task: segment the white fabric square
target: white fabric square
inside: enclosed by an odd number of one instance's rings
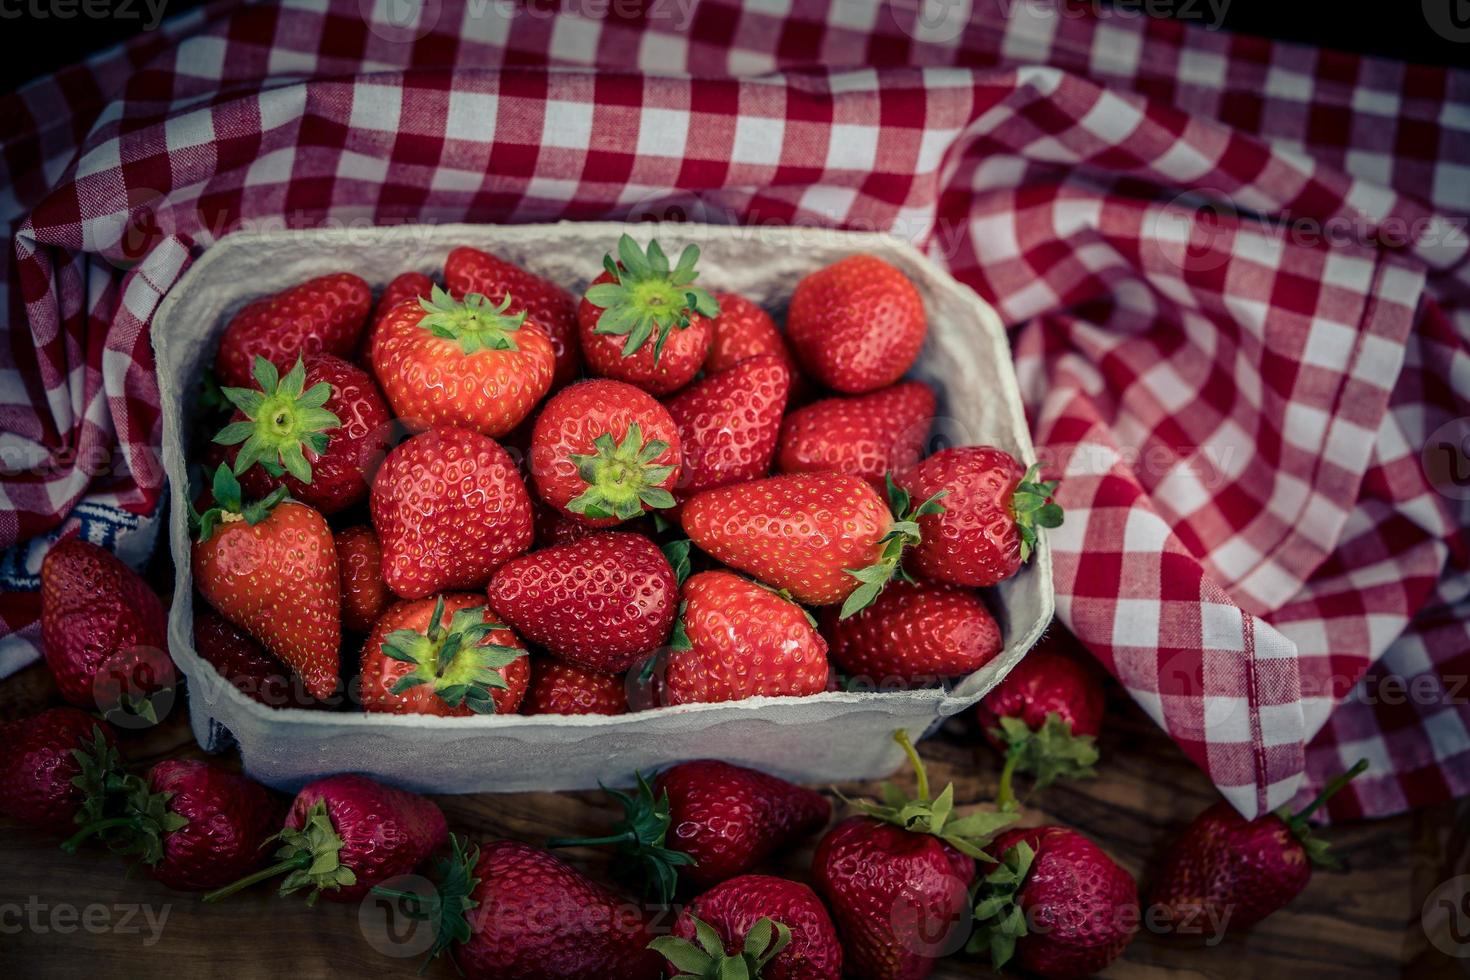
[[[494,141],[499,98],[495,94],[457,91],[450,91],[449,106],[445,124],[446,138],[486,142]]]
[[[365,83],[354,84],[350,124],[353,128],[393,133],[398,133],[401,111],[402,91],[400,87]]]
[[[637,152],[641,156],[682,158],[684,156],[691,115],[687,111],[657,108],[646,108],[640,113]]]
[[[880,129],[874,126],[843,124],[835,124],[831,127],[826,165],[827,170],[850,170],[870,172],[875,164]]]
[[[760,165],[776,165],[780,162],[784,133],[784,120],[743,115],[738,118],[731,154],[732,162]]]
[[[1112,642],[1113,646],[1157,647],[1159,643],[1160,602],[1156,599],[1120,599],[1116,602],[1113,625]]]
[[[549,100],[545,105],[542,144],[548,146],[584,150],[588,149],[592,129],[593,107],[590,103]]]

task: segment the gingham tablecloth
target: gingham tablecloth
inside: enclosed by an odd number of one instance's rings
[[[241,227],[660,216],[676,209],[699,220],[811,223],[893,231],[920,244],[999,309],[1010,325],[1039,447],[1070,516],[1055,533],[1059,616],[1247,815],[1304,794],[1362,755],[1373,767],[1332,805],[1335,817],[1387,814],[1470,791],[1470,652],[1465,495],[1453,479],[1430,482],[1419,453],[1439,427],[1470,414],[1465,216],[1470,210],[1470,80],[1464,75],[1230,36],[1195,26],[1030,0],[961,3],[800,0],[622,0],[521,4],[489,0],[295,0],[277,5],[225,0],[6,98],[0,214],[12,222],[13,256],[3,283],[9,329],[0,353],[0,451],[9,472],[0,495],[0,572],[13,587],[32,585],[47,536],[73,527],[144,553],[161,494],[158,406],[146,329],[157,302],[203,247]],[[4,598],[10,666],[28,656],[34,594]]]

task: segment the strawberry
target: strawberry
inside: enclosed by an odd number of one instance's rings
[[[221,392],[236,409],[228,425],[215,436],[213,442],[233,447],[228,457],[248,497],[261,498],[278,486],[286,486],[292,497],[329,515],[366,499],[370,474],[388,448],[391,417],[371,377],[361,369],[333,355],[317,354],[298,359],[283,378],[272,363],[259,356],[255,362],[255,388],[222,387]]]
[[[552,389],[560,388],[577,377],[580,367],[577,339],[577,300],[557,285],[496,256],[468,247],[459,247],[451,251],[445,262],[445,281],[449,292],[459,298],[472,293],[482,294],[498,304],[507,296],[511,297],[511,311],[525,310],[529,318],[543,327],[551,342],[555,362]]]
[[[679,431],[667,409],[642,390],[618,381],[589,380],[566,387],[549,401],[537,418],[531,441],[530,469],[538,494],[547,503],[570,518],[594,527],[607,527],[643,514],[648,509],[672,507],[674,500],[669,491],[678,479],[683,459]]]
[[[676,919],[672,937],[660,937],[651,945],[673,965],[675,979],[734,976],[782,980],[840,980],[842,973],[842,950],[829,914],[816,894],[804,884],[764,875],[746,875],[727,881],[696,898]]]
[[[681,493],[690,494],[713,487],[760,478],[769,472],[791,383],[791,373],[776,355],[759,355],[743,361],[729,369],[692,384],[667,402],[668,410],[678,424],[685,465],[677,485]]]
[[[829,398],[812,403],[792,412],[783,420],[776,466],[783,473],[834,471],[861,476],[880,488],[887,473],[904,470],[920,462],[936,410],[936,398],[928,385],[918,381],[903,382],[862,396]]]
[[[1223,800],[1203,811],[1171,845],[1149,895],[1149,907],[1161,910],[1163,922],[1197,932],[1207,925],[1219,931],[1249,927],[1289,904],[1307,886],[1314,866],[1339,868],[1325,841],[1312,836],[1311,815],[1368,766],[1367,760],[1360,760],[1352,769],[1328,783],[1318,797],[1295,815],[1287,807],[1249,821]]]
[[[348,273],[337,273],[316,278],[250,304],[235,315],[225,329],[213,366],[219,384],[243,388],[250,384],[257,355],[279,367],[287,366],[299,357],[321,352],[349,358],[355,349],[372,302],[371,288],[362,278]]]
[[[542,325],[527,318],[525,310],[511,314],[509,297],[497,304],[476,292],[457,300],[434,285],[430,299],[409,299],[388,312],[375,328],[371,353],[372,368],[396,414],[419,428],[460,425],[497,438],[509,432],[528,415],[550,388],[554,364],[553,346]]]
[[[681,517],[683,528],[696,545],[719,561],[752,575],[771,587],[787,591],[797,601],[817,605],[842,603],[841,616],[849,616],[872,602],[895,574],[901,574],[899,562],[905,548],[919,542],[919,519],[943,510],[937,495],[910,511],[908,495],[895,489],[890,492],[892,512],[872,486],[858,477],[833,472],[784,475],[703,491],[684,504]]]
[[[912,762],[918,778],[917,797],[911,798],[892,785],[884,784],[884,804],[856,803],[862,814],[837,823],[819,842],[812,864],[813,881],[830,906],[843,942],[848,973],[873,980],[921,980],[932,972],[938,958],[956,951],[960,931],[969,918],[969,888],[975,876],[974,859],[986,857],[984,849],[996,832],[1018,819],[1012,811],[976,811],[964,816],[955,815],[952,783],[936,798],[930,798],[926,771],[905,732],[894,735]]]
[[[525,695],[530,679],[529,659],[517,636],[496,620],[475,594],[451,593],[429,598],[397,602],[380,617],[365,645],[362,660],[362,699],[364,711],[462,716],[515,712]]]
[[[569,543],[600,532],[599,528],[592,527],[578,519],[573,519],[547,505],[537,496],[532,496],[534,535],[534,547],[545,547]]]
[[[424,273],[409,270],[393,278],[383,290],[373,308],[368,329],[359,345],[356,361],[366,367],[371,368],[371,352],[380,325],[395,307],[409,300],[431,298],[434,281]]]
[[[821,624],[833,662],[845,673],[880,686],[896,681],[908,684],[932,684],[943,678],[965,676],[983,667],[1002,651],[1003,641],[1000,630],[981,598],[974,592],[940,584],[894,582],[872,604],[844,620],[830,607],[822,611]]]
[[[439,428],[414,436],[393,450],[379,471],[370,498],[372,520],[382,550],[382,575],[389,588],[403,598],[420,598],[441,591],[481,588],[499,566],[528,549],[534,536],[530,497],[510,455],[494,439],[463,428]]]
[[[873,391],[896,382],[912,365],[924,343],[927,327],[923,300],[913,283],[894,266],[871,255],[853,255],[809,274],[796,285],[787,314],[787,337],[800,364],[819,382],[837,391],[856,394]]]
[[[549,658],[537,660],[532,669],[532,680],[522,708],[522,714],[601,715],[620,715],[630,711],[624,676],[593,671]]]
[[[319,700],[330,697],[338,685],[340,639],[340,592],[336,553],[330,530],[319,512],[303,504],[283,499],[287,491],[281,486],[260,502],[243,503],[239,484],[226,465],[216,471],[212,489],[215,505],[197,518],[199,536],[192,549],[193,577],[198,590],[213,607],[292,668],[304,680],[308,693]]]
[[[1013,960],[1021,968],[1044,978],[1083,978],[1103,969],[1121,954],[1137,931],[1140,918],[1137,889],[1132,876],[1085,836],[1059,825],[1012,829],[997,837],[990,849],[1000,860],[988,863],[976,892],[974,916],[978,924],[966,947],[972,953],[989,952],[992,964],[997,970]]]
[[[918,518],[921,540],[910,553],[908,560],[912,570],[923,576],[959,585],[990,586],[1014,575],[1037,547],[1038,529],[1059,527],[1063,520],[1062,508],[1052,501],[1057,481],[1036,482],[1036,465],[1025,471],[1007,452],[991,447],[956,447],[940,451],[894,479],[901,488],[918,497],[946,494],[945,509]]]
[[[382,575],[382,554],[377,538],[370,526],[358,525],[340,530],[334,535],[341,585],[343,628],[351,632],[364,633],[371,629],[392,598]]]
[[[21,718],[0,727],[0,813],[31,826],[54,833],[62,833],[83,815],[84,803],[118,772],[119,764],[112,727],[73,707],[56,707],[31,717]]]
[[[276,863],[203,896],[206,902],[217,901],[260,882],[285,874],[278,893],[284,896],[308,888],[307,905],[314,905],[320,898],[343,903],[360,901],[378,883],[412,871],[448,840],[447,824],[440,808],[426,798],[356,774],[340,774],[321,778],[303,787],[293,801],[281,830],[271,840],[279,843]]]
[[[196,652],[214,667],[217,673],[248,697],[269,707],[314,709],[327,707],[338,699],[327,702],[318,701],[307,692],[301,679],[280,661],[268,653],[249,635],[201,601],[195,601],[193,613],[193,637]],[[197,677],[191,684],[198,685],[201,681]]]
[[[604,257],[604,272],[592,281],[576,312],[583,355],[592,373],[628,382],[656,395],[666,395],[688,384],[703,365],[711,345],[711,319],[721,312],[715,298],[694,284],[699,247],[688,245],[672,270],[657,240],[651,240],[645,253],[627,233],[619,239],[616,262],[611,254]]]
[[[709,352],[703,366],[704,373],[711,375],[722,372],[749,358],[767,354],[777,356],[793,376],[796,372],[796,363],[785,340],[771,316],[752,300],[734,293],[715,293],[715,297],[720,309],[719,315],[712,320],[712,338]]]
[[[106,550],[74,537],[57,542],[45,556],[41,569],[41,637],[44,657],[63,697],[77,707],[111,709],[117,705],[104,691],[120,684],[133,696],[148,696],[175,683],[177,673],[166,653],[166,628],[163,604],[149,586],[120,560]]]

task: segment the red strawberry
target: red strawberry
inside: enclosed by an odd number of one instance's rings
[[[388,448],[391,418],[373,380],[365,371],[333,355],[316,354],[297,360],[284,377],[265,358],[256,358],[254,388],[222,388],[222,394],[237,408],[229,424],[214,437],[214,442],[234,447],[228,457],[248,497],[262,497],[278,486],[286,486],[292,497],[329,515],[367,498],[370,475]]]
[[[327,707],[328,703],[316,700],[307,692],[301,679],[280,661],[263,650],[254,639],[203,602],[195,602],[193,614],[193,633],[195,648],[199,655],[213,666],[219,675],[247,696],[269,707],[310,709]]]
[[[775,355],[761,355],[743,361],[734,367],[691,385],[666,403],[669,411],[678,424],[685,465],[677,487],[685,494],[727,484],[756,479],[769,473],[792,377],[788,369]]]
[[[522,708],[522,714],[601,715],[620,715],[630,711],[625,678],[621,675],[596,672],[550,658],[537,660],[533,668],[531,685]]]
[[[669,960],[679,978],[756,976],[769,980],[840,980],[842,973],[842,950],[829,914],[816,894],[806,885],[765,875],[745,875],[719,885],[693,900],[674,923],[674,938],[657,938],[651,946]],[[755,972],[740,969],[753,961]]]
[[[496,620],[476,594],[454,593],[396,603],[381,616],[365,644],[362,660],[362,699],[364,711],[459,716],[515,712],[525,695],[530,679],[529,658],[516,635]]]
[[[75,708],[57,707],[4,725],[0,730],[0,813],[42,830],[63,834],[82,816],[83,806],[92,794],[100,791],[106,780],[117,773],[119,765],[112,728]]]
[[[166,653],[165,613],[159,598],[141,578],[110,552],[74,537],[54,544],[41,567],[41,634],[44,657],[64,699],[85,708],[113,708],[117,703],[102,695],[120,683],[133,696],[146,696],[173,685],[177,675]]]
[[[549,390],[555,362],[551,342],[542,325],[527,318],[525,312],[510,313],[508,299],[497,305],[483,295],[471,294],[458,301],[435,285],[431,299],[407,300],[387,313],[375,329],[371,354],[372,367],[396,415],[420,427],[463,426],[490,436],[502,436],[516,427]]]
[[[308,506],[283,499],[286,488],[279,488],[261,502],[242,503],[240,487],[228,467],[222,466],[216,471],[213,488],[215,506],[199,517],[199,535],[192,552],[193,576],[199,591],[216,610],[243,629],[301,676],[309,693],[317,699],[328,699],[337,687],[339,671],[340,623],[340,590],[335,549],[330,531],[322,515]]]
[[[592,281],[577,311],[582,352],[592,373],[631,383],[656,395],[666,395],[688,384],[703,365],[711,345],[711,319],[719,314],[719,305],[709,293],[693,285],[700,248],[689,244],[672,270],[657,240],[650,241],[646,254],[627,233],[619,239],[616,262],[611,254],[604,257],[604,272]]]
[[[318,277],[274,295],[252,302],[235,315],[225,329],[213,367],[220,385],[246,387],[250,384],[257,355],[279,367],[285,367],[301,356],[321,352],[351,357],[372,303],[371,289],[363,279],[347,272]]]
[[[360,901],[378,883],[411,872],[448,839],[447,824],[440,808],[424,797],[386,785],[356,773],[322,777],[302,788],[294,799],[282,830],[273,838],[281,845],[275,853],[276,863],[205,896],[205,902],[216,901],[272,877],[286,874],[278,893],[286,895],[308,888],[307,905],[314,905],[319,897],[342,903]]]
[[[789,414],[782,424],[776,467],[783,473],[834,471],[861,476],[881,488],[886,474],[903,470],[917,464],[922,457],[937,405],[932,390],[921,381],[904,382],[863,396],[828,398],[805,406]]]
[[[873,488],[859,477],[834,473],[810,473],[779,476],[703,491],[684,504],[681,517],[683,529],[700,548],[722,562],[747,573],[807,604],[822,605],[841,603],[844,618],[872,602],[898,570],[904,548],[919,541],[919,526],[915,520],[943,509],[939,501],[932,498],[910,512],[908,495],[895,491],[891,496],[892,512]]]
[[[403,598],[419,598],[441,591],[481,588],[498,567],[530,546],[533,534],[530,497],[510,455],[491,438],[463,428],[439,428],[415,436],[391,451],[378,473],[371,496],[372,521],[382,550],[382,573],[387,586]]]
[[[794,376],[796,372],[796,363],[782,335],[771,316],[752,300],[734,293],[715,293],[721,313],[712,320],[712,339],[709,353],[703,366],[706,375],[720,373],[751,357],[768,354],[777,356]]]
[[[545,502],[573,519],[594,527],[607,527],[643,514],[648,509],[672,507],[674,501],[670,491],[679,477],[682,455],[679,431],[667,409],[642,390],[618,381],[590,380],[567,387],[550,400],[538,416],[532,437],[530,469],[538,493]]]
[[[524,309],[530,319],[541,325],[548,335],[554,352],[555,364],[552,389],[564,386],[578,376],[580,365],[577,342],[577,300],[557,285],[496,256],[468,247],[460,247],[451,251],[445,263],[445,281],[449,292],[458,298],[473,293],[481,294],[498,304],[508,295],[512,300],[510,308],[514,313]]]
[[[1310,805],[1293,815],[1288,808],[1248,821],[1223,800],[1202,812],[1171,845],[1149,895],[1149,907],[1161,910],[1164,922],[1198,932],[1246,929],[1289,904],[1307,886],[1314,866],[1339,868],[1325,841],[1312,836],[1309,817],[1345,785],[1367,768],[1367,760],[1361,760],[1349,771],[1330,782]]]
[[[382,554],[377,538],[370,527],[359,525],[339,530],[334,537],[341,583],[343,628],[353,632],[361,633],[369,631],[393,598],[382,577]]]
[[[1026,971],[1047,978],[1083,978],[1105,968],[1122,953],[1137,931],[1140,914],[1137,889],[1133,877],[1086,837],[1070,829],[1056,826],[1011,829],[997,837],[990,849],[1000,861],[988,864],[976,893],[975,919],[979,923],[966,948],[971,952],[988,952],[996,970],[1012,960]]]
[[[532,496],[534,535],[534,547],[541,548],[570,543],[600,532],[598,528],[592,527],[578,519],[574,519],[563,514],[541,501],[539,497]]]
[[[910,368],[924,343],[927,327],[923,300],[913,283],[894,266],[871,255],[852,255],[806,276],[796,285],[787,314],[787,337],[800,364],[821,383],[843,393],[867,393],[894,383]]]
[[[918,574],[959,585],[989,586],[1013,576],[1036,548],[1039,528],[1053,528],[1062,525],[1062,509],[1052,501],[1057,482],[1035,482],[1037,466],[1025,471],[1007,452],[991,447],[956,447],[940,451],[894,479],[901,488],[922,499],[944,492],[944,510],[918,518],[922,539],[909,554],[908,563]]]
[[[870,606],[843,620],[832,607],[822,610],[822,630],[829,643],[830,657],[844,673],[880,686],[897,681],[908,684],[933,683],[942,678],[965,676],[983,667],[1002,651],[1003,641],[1000,630],[981,598],[975,592],[939,584],[894,582]]]
[[[372,325],[374,329],[398,305],[409,299],[427,299],[431,297],[434,282],[428,275],[415,271],[409,271],[400,274],[390,281],[379,297],[372,315]]]
[[[720,702],[756,697],[805,696],[826,691],[829,672],[825,643],[801,607],[756,583],[725,571],[710,571],[691,576],[684,584],[681,624],[676,626],[664,675],[664,697],[669,704]]]

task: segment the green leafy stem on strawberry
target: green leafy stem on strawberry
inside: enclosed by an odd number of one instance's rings
[[[260,501],[244,502],[240,483],[228,464],[220,464],[214,475],[212,485],[214,505],[201,514],[194,512],[191,504],[190,521],[196,530],[200,541],[210,540],[220,523],[243,520],[250,525],[258,525],[266,519],[277,504],[286,498],[288,492],[286,486],[278,487]]]
[[[189,820],[168,807],[173,792],[153,792],[143,777],[123,773],[114,760],[111,771],[99,780],[87,778],[92,790],[77,821],[85,821],[81,829],[61,844],[63,850],[73,854],[87,838],[99,835],[113,852],[124,855],[136,855],[142,864],[157,865],[164,858],[163,843],[166,836],[188,825]]]
[[[319,800],[309,810],[301,828],[285,828],[272,839],[282,843],[275,855],[277,862],[205,895],[204,902],[215,902],[261,882],[285,874],[279,889],[280,895],[288,895],[304,888],[311,888],[306,903],[313,906],[322,891],[333,891],[356,884],[355,871],[339,862],[339,853],[345,844],[333,825],[324,801]]]
[[[610,253],[604,257],[604,266],[612,281],[595,283],[587,290],[586,301],[601,310],[594,333],[626,336],[622,357],[632,357],[652,336],[654,340],[653,360],[657,363],[672,330],[688,328],[695,313],[711,319],[719,314],[719,302],[704,289],[692,285],[698,274],[695,268],[701,251],[695,244],[686,246],[673,269],[657,240],[651,240],[645,253],[631,236],[623,234],[618,242],[616,262]]]
[[[133,824],[127,807],[142,780],[125,772],[119,752],[108,741],[101,727],[93,725],[91,742],[70,751],[81,771],[69,781],[82,793],[82,801],[74,820],[82,828],[60,846],[69,853],[74,853],[87,838]]]
[[[1313,835],[1309,818],[1344,787],[1369,767],[1368,759],[1360,759],[1355,765],[1326,784],[1318,796],[1300,811],[1293,813],[1285,806],[1274,812],[1302,844],[1311,863],[1315,866],[1336,870],[1341,868],[1341,862],[1330,852],[1330,846],[1328,842]]]
[[[1052,500],[1060,481],[1038,481],[1039,464],[1032,464],[1013,490],[1010,504],[1020,541],[1020,557],[1022,562],[1028,561],[1036,546],[1038,538],[1037,528],[1051,529],[1062,526],[1064,515],[1063,509]]]
[[[306,374],[303,358],[299,357],[285,376],[281,377],[273,364],[264,357],[256,356],[253,371],[259,390],[224,386],[219,391],[246,419],[227,424],[212,440],[221,445],[240,445],[232,467],[237,476],[258,462],[275,478],[287,473],[304,483],[312,482],[312,467],[305,454],[306,449],[319,456],[326,451],[329,439],[324,430],[341,427],[340,417],[323,407],[332,395],[332,386],[324,381],[303,391]]]
[[[503,670],[526,652],[518,647],[482,643],[492,632],[505,627],[485,620],[486,607],[478,606],[456,611],[446,629],[442,621],[446,602],[441,594],[436,601],[426,634],[407,629],[390,632],[383,642],[383,653],[391,659],[411,665],[412,669],[395,681],[392,692],[396,696],[423,684],[432,685],[435,695],[453,709],[465,705],[478,714],[492,714],[496,711],[492,690],[509,688]]]
[[[479,848],[457,835],[449,834],[449,856],[435,858],[433,864],[434,888],[431,894],[425,895],[377,885],[372,890],[373,895],[399,901],[407,918],[432,923],[434,932],[425,965],[435,959],[453,943],[466,943],[471,937],[473,929],[469,913],[480,904],[471,897],[480,880],[474,873],[479,859]]]
[[[989,733],[1008,747],[997,791],[997,805],[1003,809],[1013,809],[1018,805],[1014,794],[1013,777],[1017,772],[1033,774],[1033,789],[1043,789],[1059,778],[1090,778],[1096,775],[1094,768],[1099,756],[1094,735],[1074,735],[1070,722],[1064,720],[1058,712],[1048,712],[1040,728],[1033,730],[1022,719],[1014,717],[1000,717],[998,726]]]
[[[436,337],[457,342],[464,354],[473,354],[481,350],[520,350],[513,336],[522,328],[526,319],[525,309],[513,314],[507,313],[514,299],[507,293],[498,305],[482,294],[470,293],[458,301],[436,284],[432,288],[430,298],[420,298],[419,302],[426,315],[419,322],[419,326]]]
[[[625,521],[640,516],[647,509],[671,508],[676,503],[673,495],[661,485],[674,473],[675,467],[668,465],[654,465],[654,461],[669,449],[669,444],[661,440],[651,440],[645,444],[641,426],[636,422],[630,424],[622,443],[616,443],[608,432],[597,436],[593,444],[594,454],[574,454],[570,457],[580,476],[588,485],[588,489],[567,504],[568,510],[596,519],[615,517]]]
[[[698,943],[674,936],[657,937],[648,946],[663,956],[678,970],[671,980],[760,980],[764,968],[783,952],[793,939],[789,927],[768,917],[759,918],[747,932],[739,954],[727,954],[722,940],[714,928],[696,917],[692,917]]]
[[[1024,840],[1004,852],[995,868],[976,886],[973,916],[978,924],[967,943],[966,951],[973,954],[989,952],[994,969],[1000,970],[1013,956],[1017,941],[1028,933],[1026,916],[1018,901],[1017,896],[1028,875],[1036,853]]]
[[[862,569],[843,569],[861,583],[847,597],[841,608],[840,618],[847,618],[871,604],[896,575],[907,582],[913,580],[901,563],[905,549],[920,542],[921,534],[918,517],[944,512],[944,506],[938,502],[948,494],[947,490],[938,492],[916,507],[911,507],[910,493],[895,484],[891,474],[886,474],[885,479],[889,504],[895,519],[888,533],[878,542],[883,548],[879,561]]]

